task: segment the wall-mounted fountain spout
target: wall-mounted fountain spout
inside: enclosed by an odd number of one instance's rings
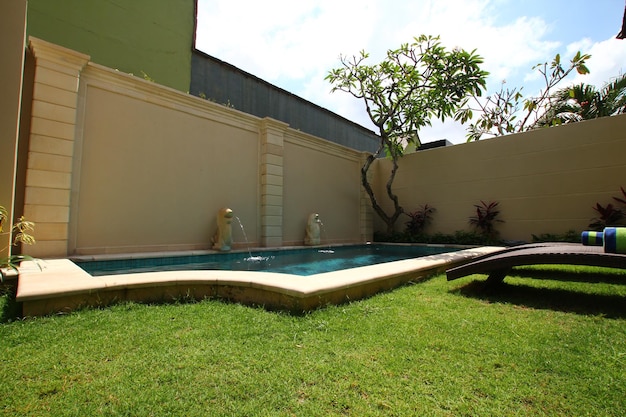
[[[232,243],[232,229],[231,224],[233,216],[233,211],[228,208],[223,208],[218,211],[217,216],[217,230],[215,235],[213,239],[213,249],[223,251],[230,251]]]
[[[314,213],[309,215],[306,227],[305,234],[304,244],[311,246],[320,244],[320,229],[321,221],[318,213]]]

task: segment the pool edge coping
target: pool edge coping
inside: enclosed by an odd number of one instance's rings
[[[306,276],[256,271],[220,271],[216,270],[194,271],[168,271],[98,276],[91,276],[68,258],[23,262],[20,267],[16,301],[22,304],[25,315],[42,315],[54,313],[66,298],[68,307],[60,309],[70,311],[76,308],[73,304],[81,303],[81,296],[87,306],[91,305],[89,299],[106,301],[107,296],[118,294],[118,299],[133,292],[162,289],[163,294],[176,290],[206,286],[214,287],[217,295],[220,288],[231,295],[234,301],[238,301],[235,292],[243,299],[250,295],[243,292],[262,292],[282,301],[288,309],[305,301],[310,305],[317,296],[321,303],[324,298],[336,299],[340,293],[359,293],[357,288],[385,283],[405,277],[408,282],[411,276],[431,275],[439,271],[469,260],[473,257],[503,249],[501,247],[485,246],[397,261]],[[260,300],[259,305],[265,304]],[[30,312],[39,314],[26,314]]]

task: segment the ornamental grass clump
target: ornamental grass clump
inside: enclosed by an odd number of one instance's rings
[[[4,226],[9,220],[8,212],[4,206],[0,206],[0,235],[7,235],[13,232],[14,236],[11,245],[16,246],[21,243],[22,244],[30,245],[35,244],[35,239],[29,232],[34,231],[34,223],[26,220],[23,216],[19,218],[17,222],[11,226],[10,231],[4,231]],[[27,255],[11,255],[4,257],[0,257],[0,282],[3,282],[5,277],[5,270],[10,269],[17,270],[17,266],[21,261],[32,260],[34,259]],[[5,246],[0,252],[4,252],[9,246]]]

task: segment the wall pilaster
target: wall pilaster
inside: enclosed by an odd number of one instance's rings
[[[15,207],[15,187],[18,149],[18,142],[24,63],[24,51],[27,4],[25,0],[3,2],[0,17],[0,36],[2,40],[0,44],[0,55],[3,61],[0,67],[0,152],[2,158],[0,165],[0,205],[7,209],[8,219],[0,236],[0,259],[11,255],[12,244],[11,225],[14,218],[21,215],[21,208]]]
[[[40,257],[67,256],[72,168],[77,115],[77,104],[80,73],[89,61],[89,56],[31,37],[29,41],[29,47],[35,58],[35,71],[30,136],[30,142],[26,175],[25,205],[24,214],[26,218],[36,223],[35,235],[37,244],[29,248],[29,255]]]
[[[260,142],[261,146],[260,153],[260,194],[261,202],[260,206],[261,222],[261,245],[267,247],[277,247],[283,245],[283,181],[284,135],[288,124],[269,118],[264,118],[260,124]]]

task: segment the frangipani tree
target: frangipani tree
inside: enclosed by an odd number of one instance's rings
[[[362,50],[358,56],[347,57],[340,56],[342,67],[330,71],[326,78],[333,86],[332,91],[344,91],[363,101],[368,116],[378,130],[380,137],[380,145],[376,153],[368,156],[361,170],[362,184],[370,199],[374,210],[387,226],[387,232],[393,232],[395,223],[404,210],[392,188],[398,168],[398,159],[402,156],[405,144],[414,143],[419,146],[419,130],[431,124],[431,118],[444,119],[454,115],[467,101],[469,96],[480,96],[488,73],[479,69],[483,59],[474,52],[468,52],[458,48],[446,49],[437,37],[422,35],[394,50],[388,50],[385,59],[376,64],[365,64],[370,55]],[[384,153],[392,160],[392,168],[386,186],[386,194],[393,203],[394,211],[388,214],[378,202],[367,176],[368,171],[375,159]]]
[[[552,106],[538,122],[538,126],[549,126],[569,123],[626,113],[626,75],[622,74],[604,85],[601,89],[597,89],[595,86],[583,83],[564,88],[556,92],[553,97],[554,101]]]
[[[478,95],[473,96],[472,105],[461,108],[455,115],[455,119],[463,123],[470,122],[467,137],[468,142],[478,140],[484,137],[494,137],[531,130],[545,125],[545,115],[550,114],[552,108],[558,99],[553,95],[553,89],[573,71],[582,75],[590,73],[585,63],[591,56],[578,51],[565,66],[558,53],[550,63],[546,62],[535,65],[533,69],[539,72],[545,85],[536,97],[524,98],[521,88],[508,89],[503,82],[499,91],[483,99]],[[473,121],[475,115],[479,117]]]

